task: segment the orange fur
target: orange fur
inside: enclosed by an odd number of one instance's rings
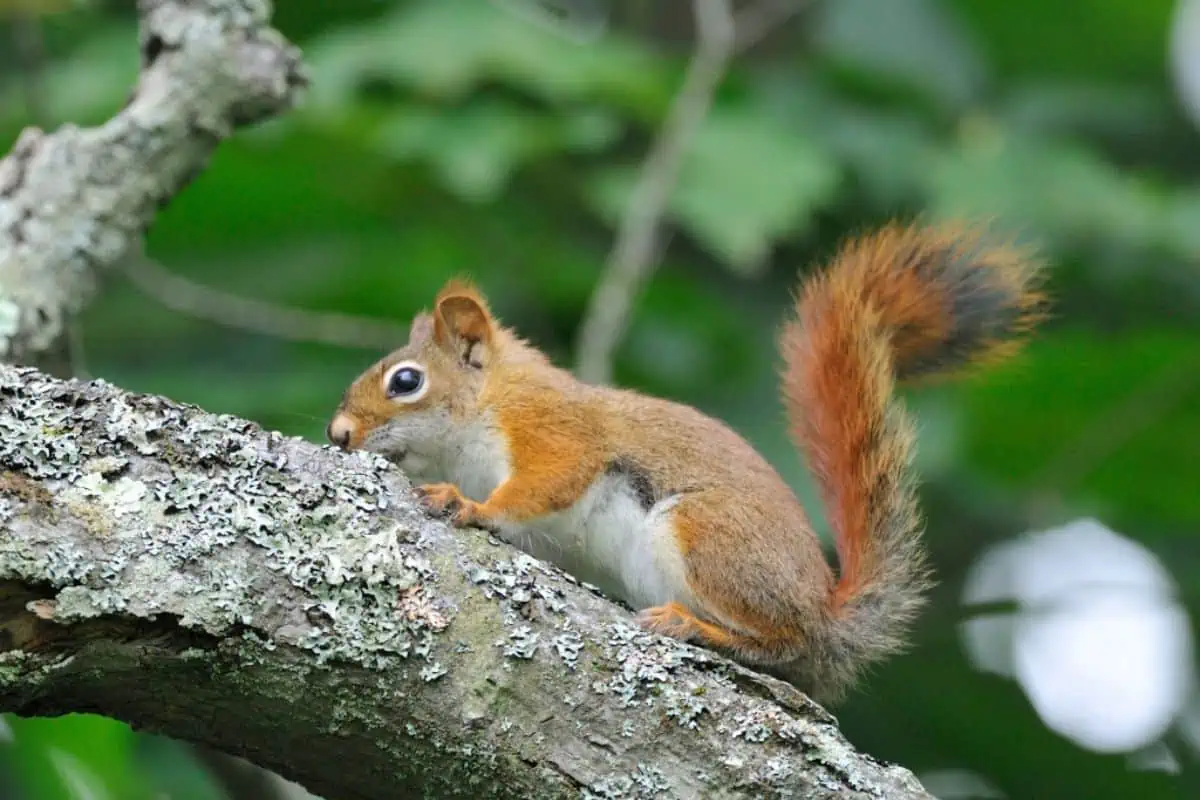
[[[794,506],[750,503],[742,496],[718,490],[710,490],[685,497],[672,512],[675,536],[687,558],[689,584],[712,622],[687,626],[694,638],[708,645],[727,648],[751,663],[772,663],[794,660],[806,644],[806,622],[818,615],[832,577],[807,522]],[[771,531],[779,519],[794,518],[800,538],[790,548],[802,558],[789,569],[796,582],[764,586],[762,578],[785,560],[775,539],[782,531]]]
[[[538,393],[514,403],[496,407],[497,422],[504,433],[512,459],[512,477],[493,493],[480,511],[486,515],[499,515],[518,521],[568,508],[578,500],[604,466],[603,451],[594,432],[596,426],[587,424],[586,417],[562,413],[562,407],[555,404],[553,395]]]
[[[650,632],[686,641],[696,641],[708,647],[741,653],[755,653],[763,649],[764,637],[760,635],[741,635],[717,624],[703,620],[677,601],[644,610],[638,614],[638,622]],[[779,650],[789,649],[795,645],[795,639],[789,636],[782,639],[779,644]]]
[[[339,431],[351,431],[345,446],[375,449],[428,480],[419,490],[428,508],[453,512],[454,525],[487,527],[536,553],[597,575],[616,594],[643,608],[638,619],[647,629],[712,647],[787,677],[821,699],[836,700],[865,667],[898,648],[930,582],[922,550],[914,479],[909,469],[915,432],[893,390],[897,380],[927,377],[1009,354],[1036,320],[1042,297],[1035,291],[1036,264],[1011,248],[984,246],[981,236],[965,230],[892,226],[846,245],[827,269],[804,282],[796,300],[797,317],[784,327],[779,345],[786,364],[781,387],[792,434],[809,461],[837,541],[839,568],[836,578],[796,497],[767,461],[729,427],[687,406],[622,390],[584,385],[497,321],[480,292],[467,281],[452,280],[436,295],[433,312],[414,319],[409,343],[362,374],[347,391],[335,417]],[[383,383],[389,368],[405,360],[421,366],[429,384],[410,398],[390,398]]]

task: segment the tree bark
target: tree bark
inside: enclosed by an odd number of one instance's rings
[[[100,127],[82,129],[68,124],[50,135],[31,127],[21,135],[10,154],[0,162],[0,360],[19,363],[48,363],[62,343],[68,324],[93,295],[104,270],[136,248],[155,213],[201,172],[217,145],[240,126],[253,123],[290,108],[305,81],[299,51],[269,26],[270,0],[139,0],[142,66],[135,90],[124,108]]]
[[[634,625],[630,614],[559,571],[479,532],[455,531],[419,511],[404,475],[377,456],[342,453],[156,397],[127,394],[103,382],[59,381],[33,369],[0,366],[0,710],[31,716],[91,711],[250,759],[329,798],[464,797],[656,797],[927,798],[912,773],[854,752],[825,711],[787,684],[746,670],[702,649],[648,635]]]

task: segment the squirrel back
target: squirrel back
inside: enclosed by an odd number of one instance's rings
[[[792,436],[809,461],[837,542],[840,571],[835,578],[799,500],[771,465],[729,426],[690,407],[626,390],[583,384],[499,323],[474,285],[451,281],[436,297],[433,309],[414,318],[408,343],[365,371],[349,386],[327,431],[331,441],[346,449],[365,448],[389,457],[422,484],[417,491],[430,509],[451,514],[455,525],[482,527],[634,606],[645,629],[718,649],[742,661],[784,676],[821,701],[837,700],[864,669],[900,647],[932,581],[921,544],[915,480],[910,465],[915,430],[895,392],[896,381],[942,374],[1009,353],[1038,316],[1037,266],[1012,249],[990,247],[959,229],[893,226],[847,244],[826,269],[805,279],[779,341],[785,365],[782,388]]]
[[[923,606],[932,581],[921,541],[922,524],[911,463],[915,438],[914,424],[895,394],[895,382],[953,374],[966,366],[998,360],[1012,353],[1041,316],[1042,296],[1037,288],[1039,264],[1014,248],[985,246],[977,233],[954,227],[905,228],[895,224],[848,244],[824,271],[804,282],[796,302],[796,317],[785,325],[779,343],[784,362],[782,392],[792,437],[806,457],[821,494],[838,553],[839,576],[827,604],[829,619],[814,647],[792,669],[835,698],[868,666],[901,649],[911,622]]]

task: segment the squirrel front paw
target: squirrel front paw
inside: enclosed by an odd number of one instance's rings
[[[479,524],[474,511],[478,504],[463,495],[455,484],[444,483],[422,485],[414,489],[422,506],[431,513],[441,516],[449,515],[451,521],[457,528]]]

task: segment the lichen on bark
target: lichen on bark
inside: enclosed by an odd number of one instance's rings
[[[400,785],[435,796],[608,797],[927,797],[909,772],[859,755],[842,737],[833,718],[794,689],[697,648],[646,634],[635,626],[629,613],[549,566],[475,531],[454,531],[419,511],[404,475],[374,455],[348,455],[157,397],[127,394],[103,382],[62,382],[30,369],[0,368],[0,651],[0,710],[49,714],[85,707],[251,758],[332,797],[392,797]]]

